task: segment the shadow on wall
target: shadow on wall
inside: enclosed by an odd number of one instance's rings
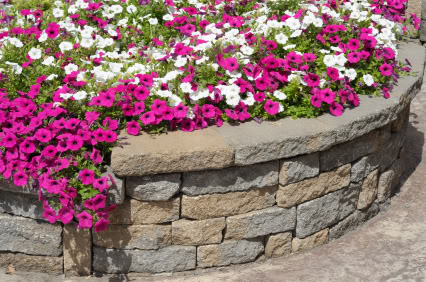
[[[410,112],[410,121],[408,125],[406,137],[404,144],[404,150],[402,158],[405,158],[404,163],[404,169],[402,177],[399,185],[395,188],[395,193],[399,193],[401,187],[416,169],[422,160],[423,149],[424,147],[425,134],[415,126],[421,123],[417,120],[418,116],[416,113]],[[421,96],[421,93],[417,94]]]

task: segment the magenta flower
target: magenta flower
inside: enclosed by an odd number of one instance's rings
[[[135,102],[134,105],[134,113],[132,114],[136,115],[140,115],[143,111],[144,113],[145,107],[145,103],[142,101],[138,102]]]
[[[104,131],[105,138],[105,142],[112,143],[114,143],[117,139],[117,135],[114,131],[110,130],[105,130],[107,131]]]
[[[99,232],[103,231],[107,229],[108,225],[110,222],[106,219],[102,217],[96,222],[95,227],[95,232]]]
[[[239,66],[237,60],[234,58],[228,58],[224,59],[223,67],[224,69],[229,71],[230,72],[234,72],[232,71],[237,70]]]
[[[315,94],[311,96],[311,104],[316,108],[320,108],[322,105],[322,101],[323,103],[321,96],[317,94]]]
[[[188,111],[188,107],[184,106],[182,102],[173,108],[174,117],[178,119],[181,119],[186,117]]]
[[[328,104],[332,104],[336,97],[336,93],[335,93],[328,88],[326,88],[322,90],[321,89],[320,94],[321,100]]]
[[[23,187],[27,184],[28,180],[28,176],[24,171],[20,170],[21,171],[16,172],[13,177],[14,179],[14,184],[17,186]]]
[[[262,91],[266,90],[269,85],[270,85],[270,80],[263,76],[261,77],[256,79],[255,82],[256,88],[261,91]]]
[[[303,57],[306,63],[307,62],[312,62],[316,60],[316,56],[312,53],[305,53],[303,56]]]
[[[109,187],[108,180],[107,182],[108,178],[106,177],[100,177],[102,178],[95,179],[95,181],[93,183],[94,188],[98,189],[101,193],[102,192]]]
[[[74,211],[72,208],[68,207],[64,207],[59,210],[58,215],[59,220],[64,224],[68,224],[69,223],[73,220],[74,216]]]
[[[208,104],[204,104],[202,108],[202,113],[205,118],[211,118],[215,117],[216,113],[215,112],[215,107],[212,105]]]
[[[357,39],[350,39],[347,44],[347,47],[349,50],[356,51],[359,49],[360,45],[360,41]]]
[[[395,58],[395,53],[392,48],[386,47],[384,48],[383,49],[383,54],[384,58],[389,59],[387,60],[391,60]]]
[[[57,37],[59,34],[60,27],[57,23],[53,22],[51,23],[49,23],[48,28],[46,30],[46,34],[47,34],[49,38],[53,39]]]
[[[183,131],[187,132],[191,132],[194,131],[195,127],[195,122],[192,120],[188,118],[186,118],[180,122],[181,127]]]
[[[358,63],[360,61],[361,57],[361,53],[357,52],[350,52],[348,55],[348,61],[351,63]]]
[[[106,196],[105,196],[102,194],[97,194],[92,200],[93,206],[95,211],[105,208],[106,200]]]
[[[330,105],[329,109],[331,114],[335,116],[341,116],[343,112],[343,106],[341,104],[334,102]]]
[[[51,224],[55,223],[57,221],[58,217],[56,213],[56,211],[49,207],[44,206],[46,207],[44,207],[43,217],[48,220]]]
[[[156,115],[162,115],[163,113],[163,112],[167,106],[167,102],[159,99],[155,99],[151,107],[151,111]]]
[[[1,145],[5,147],[6,148],[13,148],[11,147],[15,146],[17,138],[16,138],[15,134],[14,134],[10,132],[7,132],[3,135]]]
[[[334,81],[338,80],[339,78],[339,72],[336,68],[330,67],[328,67],[327,70],[327,75]]]
[[[144,113],[140,118],[140,119],[144,125],[149,125],[154,123],[156,119],[155,114],[151,111]]]
[[[103,158],[100,151],[94,148],[93,149],[91,155],[90,153],[90,158],[94,164],[98,164],[102,163]]]
[[[389,64],[383,63],[385,64],[382,64],[379,68],[379,70],[383,76],[388,76],[392,75],[393,69],[393,67]]]
[[[103,122],[102,125],[107,128],[111,130],[116,130],[118,127],[118,121],[116,120],[111,119],[110,117],[106,117]]]
[[[304,76],[304,80],[310,88],[311,87],[315,87],[320,85],[320,77],[317,75],[313,73],[308,73],[308,74]]]
[[[270,99],[268,99],[264,106],[265,111],[270,115],[274,115],[278,113],[279,111],[279,103],[274,101]]]
[[[84,169],[79,172],[79,178],[83,185],[89,185],[93,183],[95,177],[95,173],[92,170],[88,169]]]
[[[266,98],[266,96],[264,92],[258,92],[254,94],[254,97],[255,101],[260,103],[264,101]]]
[[[72,151],[78,151],[83,145],[83,139],[78,135],[71,135],[67,140],[68,149]]]
[[[131,135],[137,136],[140,132],[140,126],[138,122],[136,121],[131,121],[127,123],[127,133]]]
[[[24,153],[29,154],[35,152],[36,148],[35,144],[27,139],[26,138],[19,146],[19,150]]]
[[[94,111],[95,112],[86,112],[85,115],[86,121],[90,124],[97,120],[99,118],[100,114],[98,112]],[[65,126],[65,121],[64,123],[64,128]]]
[[[76,216],[79,222],[78,227],[82,229],[88,229],[92,227],[92,215],[91,215],[86,211],[84,211],[82,212]]]
[[[56,155],[57,151],[56,147],[52,145],[50,145],[48,146],[42,150],[41,154],[45,157],[49,158],[53,158]]]

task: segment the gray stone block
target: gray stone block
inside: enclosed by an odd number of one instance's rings
[[[22,194],[3,191],[0,191],[0,212],[12,214],[31,218],[36,219],[40,219],[44,220],[43,215],[42,217],[43,211],[43,207],[42,202],[38,200],[36,196],[28,194]]]
[[[189,172],[183,174],[182,193],[193,196],[207,194],[232,192],[249,190],[251,188],[260,188],[274,186],[278,184],[278,175],[279,161],[273,161],[271,162],[261,163],[253,165],[237,167],[233,167],[217,170],[213,170],[198,172]]]
[[[391,135],[390,126],[386,126],[380,129],[374,130],[369,133],[362,136],[346,143],[340,144],[333,147],[326,151],[320,153],[320,165],[321,171],[327,171],[340,166],[344,164],[349,163],[359,158],[370,154],[376,151],[384,145],[389,139]]]
[[[111,176],[112,180],[112,184],[108,191],[108,197],[107,199],[109,204],[119,204],[117,205],[123,204],[125,197],[125,186],[124,179],[116,176],[111,167],[107,166],[106,168],[106,172],[102,174],[102,176],[106,176],[110,180],[109,174]]]
[[[181,173],[173,173],[171,174],[163,174],[139,177],[133,176],[126,178],[126,193],[129,197],[140,200],[151,201],[166,201],[170,199],[179,192],[180,187],[181,183]]]
[[[300,156],[294,158],[281,160],[280,167],[279,184],[284,185],[300,181],[309,178],[313,177],[319,174],[319,152]]]
[[[96,247],[93,248],[93,269],[95,272],[110,273],[146,272],[151,273],[172,272],[183,271],[193,269],[196,267],[196,247],[190,246],[172,246],[156,250],[128,250],[108,249]]]
[[[349,232],[355,229],[364,222],[368,220],[378,214],[379,210],[379,206],[375,201],[368,209],[361,211],[362,210],[357,210],[351,214],[341,221],[336,225],[329,230],[329,239],[332,240],[336,239]]]
[[[296,208],[286,209],[276,207],[272,207],[262,210],[254,211],[243,215],[231,216],[226,219],[227,229],[226,227],[225,239],[235,239],[252,238],[269,234],[287,231],[294,229],[296,224]]]
[[[297,215],[296,236],[299,238],[304,238],[310,235],[334,224],[338,222],[353,212],[356,208],[361,187],[361,184],[352,184],[347,188],[345,188],[305,203],[298,205],[297,210]]]
[[[351,182],[352,182],[356,183],[361,181],[370,173],[380,165],[383,158],[383,156],[380,152],[376,152],[374,153],[369,155],[365,157],[363,157],[359,160],[352,164],[351,175]]]
[[[379,178],[377,200],[381,203],[385,202],[390,196],[392,191],[392,187],[394,182],[395,176],[395,170],[394,172],[393,168],[382,173]]]
[[[0,214],[0,251],[4,251],[15,252],[33,255],[56,256],[60,256],[62,253],[62,227],[58,224],[52,224],[32,219],[17,216],[13,216],[6,214]]]
[[[223,266],[232,264],[236,264],[249,262],[253,261],[264,251],[263,238],[260,238],[244,240],[235,240],[225,241],[221,244],[215,245],[200,246],[197,250],[197,266],[203,268],[217,266]]]
[[[5,180],[5,179],[0,181],[0,190],[13,192],[16,193],[29,194],[34,195],[38,195],[38,188],[39,190],[38,182],[34,182],[31,178],[28,184],[27,185],[23,187],[19,187],[14,184],[12,180]]]

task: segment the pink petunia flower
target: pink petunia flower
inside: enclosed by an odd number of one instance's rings
[[[96,222],[95,227],[95,232],[100,232],[106,230],[110,221],[102,217]]]
[[[127,133],[131,135],[137,136],[140,132],[140,126],[138,122],[136,121],[131,121],[127,123]]]
[[[149,125],[154,123],[156,119],[156,117],[153,111],[151,111],[144,113],[140,118],[140,119],[144,125]]]
[[[343,106],[341,104],[334,102],[330,105],[329,109],[331,114],[335,116],[341,116],[343,112]]]
[[[88,169],[82,169],[79,173],[79,178],[83,185],[89,185],[93,183],[95,177],[95,173],[92,170]]]
[[[379,68],[379,70],[383,76],[391,76],[393,71],[393,67],[389,64],[383,63],[385,64],[382,64]]]
[[[27,184],[28,180],[28,176],[24,171],[20,170],[21,171],[16,172],[13,177],[14,180],[14,184],[17,186],[23,187]]]
[[[337,81],[339,78],[339,72],[336,68],[330,67],[328,67],[327,70],[327,74],[333,81]]]
[[[87,229],[91,228],[93,223],[92,222],[93,218],[92,217],[87,211],[84,211],[82,212],[76,216],[79,222],[78,227],[82,229]]]
[[[322,100],[321,96],[317,94],[315,94],[311,96],[311,104],[316,108],[321,108],[323,100],[322,102]]]
[[[188,107],[184,106],[182,102],[173,108],[174,116],[175,118],[180,119],[185,118],[187,114],[188,110]]]
[[[68,149],[72,151],[78,151],[83,145],[83,139],[78,135],[71,135],[67,140]]]
[[[332,104],[336,97],[336,93],[335,93],[328,88],[326,88],[320,91],[320,96],[322,100],[323,101],[328,104]]]
[[[276,115],[279,111],[279,103],[274,101],[270,99],[268,99],[264,106],[265,111],[270,115]]]

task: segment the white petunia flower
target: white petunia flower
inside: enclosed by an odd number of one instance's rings
[[[148,19],[148,22],[152,25],[157,25],[158,23],[158,19],[156,18],[152,18]]]
[[[42,50],[35,48],[31,48],[28,54],[31,59],[36,60],[40,59],[42,54]]]
[[[288,18],[285,22],[286,25],[292,30],[296,30],[300,29],[301,24],[299,20],[294,18]]]
[[[286,94],[282,92],[277,90],[278,91],[274,91],[273,96],[280,100],[284,100],[288,97],[287,96]]]
[[[187,82],[183,83],[180,86],[181,90],[185,93],[188,93],[193,92],[191,83]]]
[[[248,46],[249,45],[245,45],[240,48],[240,49],[243,54],[248,55],[248,56],[253,54],[254,53],[254,49]]]
[[[59,8],[54,8],[56,9],[53,9],[52,13],[55,18],[62,18],[64,16],[64,12],[63,10]]]
[[[325,55],[323,61],[326,66],[331,67],[337,64],[337,61],[334,55]]]
[[[43,65],[50,66],[52,65],[54,61],[54,57],[52,56],[50,56],[46,58],[42,63]]]
[[[71,63],[69,64],[68,65],[64,67],[65,73],[68,75],[72,73],[73,71],[77,71],[78,70],[78,66],[74,64]]]
[[[79,91],[77,92],[73,95],[74,100],[75,99],[76,100],[80,100],[85,99],[88,95],[86,91]]]
[[[348,77],[350,81],[354,80],[356,78],[357,74],[356,70],[352,68],[350,69],[346,69],[344,75]]]
[[[91,38],[83,38],[81,41],[80,45],[84,48],[89,48],[93,46],[94,42],[95,41]]]
[[[127,12],[131,14],[135,13],[137,10],[136,6],[132,5],[129,5],[126,9]]]
[[[65,41],[59,44],[59,47],[62,53],[67,52],[65,51],[69,51],[73,49],[73,44],[69,42]]]
[[[38,40],[39,42],[43,42],[47,40],[48,38],[48,36],[44,31],[39,38]]]
[[[372,86],[374,83],[374,79],[371,75],[367,74],[363,76],[364,83],[368,86]]]
[[[288,39],[288,37],[282,33],[278,34],[275,37],[276,41],[280,44],[284,44],[283,45],[287,43]]]

